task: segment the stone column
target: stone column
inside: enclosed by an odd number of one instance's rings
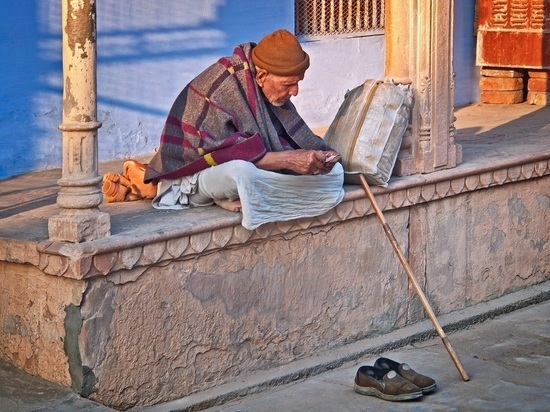
[[[72,242],[90,241],[110,235],[110,215],[100,211],[98,207],[103,199],[100,187],[101,178],[98,174],[98,158],[97,131],[102,124],[97,121],[96,86],[96,0],[62,0],[63,60],[63,75],[64,79],[62,123],[58,126],[62,133],[63,145],[62,176],[58,183],[60,187],[57,203],[62,209],[59,214],[48,219],[49,239]]]
[[[415,101],[409,129],[405,135],[394,171],[399,176],[430,172],[454,167],[461,162],[462,153],[461,146],[455,144],[454,109],[454,87],[452,61],[453,51],[453,0],[386,0],[385,45],[385,77],[393,79],[397,83],[410,84],[413,89]]]

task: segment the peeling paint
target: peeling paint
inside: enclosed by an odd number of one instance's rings
[[[529,223],[531,218],[530,213],[523,199],[519,197],[515,192],[512,197],[508,200],[507,204],[512,225],[513,229],[518,237],[521,237],[525,239],[530,239],[531,237],[529,227]]]
[[[97,381],[92,369],[84,365],[83,368],[83,380],[82,389],[80,393],[81,397],[89,397],[95,390],[95,385]]]
[[[538,195],[537,197],[537,201],[539,205],[542,210],[550,210],[550,196],[548,195]]]
[[[95,28],[96,14],[96,9],[95,0],[91,0],[87,1],[83,0],[66,0],[68,8],[66,18],[65,32],[68,40],[68,46],[75,55],[79,44],[82,50],[81,58],[87,59],[86,44],[96,44],[96,32]]]
[[[65,330],[64,350],[68,358],[69,367],[69,371],[71,378],[71,386],[74,392],[80,393],[83,386],[83,381],[82,362],[79,349],[78,340],[82,325],[82,319],[80,311],[80,308],[70,303],[65,309],[66,315],[64,322]]]
[[[544,239],[539,239],[537,240],[530,240],[530,244],[533,249],[538,252],[542,253],[548,243],[548,241]]]
[[[527,224],[529,217],[529,212],[524,203],[522,199],[517,196],[515,193],[508,202],[508,206],[512,220],[518,226],[524,226]]]
[[[65,80],[64,96],[63,109],[64,115],[65,117],[69,117],[71,112],[77,105],[78,104],[72,92],[71,87],[71,81],[70,77],[66,77]]]
[[[494,254],[502,250],[505,244],[505,238],[506,236],[504,232],[498,228],[494,226],[491,232],[490,245],[490,252]]]
[[[23,335],[21,323],[21,317],[18,315],[9,315],[4,319],[3,330],[2,328],[3,333],[17,335]]]

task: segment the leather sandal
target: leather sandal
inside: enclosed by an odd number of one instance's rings
[[[361,366],[358,370],[355,379],[354,390],[362,395],[373,396],[390,401],[403,401],[417,399],[423,396],[422,390],[416,385],[399,375],[394,371],[388,371],[379,368],[368,366]]]
[[[107,179],[108,180],[114,183],[119,183],[123,185],[123,186],[130,187],[131,183],[127,178],[122,175],[113,173],[111,172],[107,172],[103,177],[103,181],[104,183]]]
[[[102,192],[105,198],[109,203],[116,202],[122,202],[126,200],[126,196],[130,190],[130,188],[120,183],[108,179],[104,179],[102,186]]]
[[[129,160],[123,163],[123,177],[127,179],[130,183],[131,192],[133,196],[131,200],[150,199],[154,198],[157,193],[157,186],[152,183],[144,184],[144,178],[146,167],[146,165],[134,160]]]
[[[421,389],[423,394],[429,393],[435,390],[437,385],[435,380],[427,376],[421,374],[413,370],[408,364],[397,362],[388,358],[381,357],[375,361],[374,367],[382,369],[388,372],[393,371],[402,377],[413,383]]]

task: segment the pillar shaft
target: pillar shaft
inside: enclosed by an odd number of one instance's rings
[[[461,147],[454,142],[454,87],[452,62],[453,50],[453,0],[412,0],[405,2],[398,0],[386,0],[385,77],[393,79],[397,83],[410,83],[413,89],[415,102],[411,117],[410,127],[405,135],[394,172],[398,175],[406,175],[431,172],[454,167],[461,162]]]
[[[63,145],[62,168],[62,176],[58,183],[60,187],[57,203],[62,209],[59,215],[53,216],[49,221],[49,236],[51,240],[78,242],[104,237],[110,235],[110,216],[98,210],[103,198],[100,187],[101,178],[98,174],[98,158],[97,131],[102,124],[97,121],[96,50],[96,9],[95,0],[62,0],[63,48],[63,110],[62,123],[58,126],[62,132]]]

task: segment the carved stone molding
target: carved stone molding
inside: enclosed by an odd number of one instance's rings
[[[350,186],[342,203],[324,215],[314,218],[267,224],[253,231],[246,230],[234,219],[225,225],[209,228],[201,228],[185,235],[166,233],[122,241],[108,238],[77,244],[47,241],[37,246],[37,255],[17,253],[18,244],[0,251],[0,259],[22,263],[32,263],[48,274],[78,279],[87,279],[98,276],[125,274],[136,270],[140,272],[153,265],[162,265],[174,260],[188,259],[225,248],[235,247],[277,236],[292,236],[306,230],[320,230],[328,225],[363,217],[374,213],[371,206],[362,189],[357,186]],[[491,187],[550,175],[550,160],[547,155],[527,161],[511,163],[505,167],[486,167],[473,172],[467,169],[463,170],[443,171],[437,174],[419,175],[395,180],[388,188],[373,187],[372,191],[381,210],[386,211],[402,208]]]

